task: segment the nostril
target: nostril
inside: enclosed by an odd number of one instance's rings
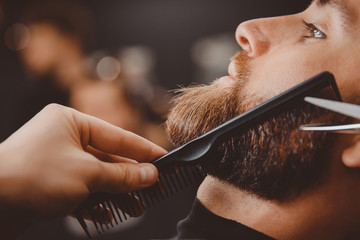
[[[249,38],[243,37],[245,36],[240,36],[238,39],[239,42],[242,49],[248,52],[251,52],[251,48],[250,43],[248,39]]]
[[[242,36],[241,36],[239,40],[240,40],[241,44],[249,44],[248,40],[246,39],[248,38],[246,38]]]

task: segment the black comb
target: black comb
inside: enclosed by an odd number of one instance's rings
[[[296,108],[300,102],[302,105],[306,96],[318,97],[340,101],[342,100],[334,78],[332,74],[328,72],[323,72],[278,95],[273,98],[234,118],[199,137],[177,148],[152,162],[159,170],[159,182],[153,186],[140,191],[124,194],[119,194],[97,193],[93,194],[83,203],[79,207],[74,213],[87,235],[91,238],[90,232],[84,220],[83,212],[87,212],[91,219],[96,230],[99,234],[116,225],[117,225],[133,216],[137,216],[141,214],[143,210],[174,194],[191,185],[197,185],[202,182],[204,175],[201,170],[201,163],[204,163],[217,149],[219,145],[234,136],[249,128],[262,122],[279,113]]]

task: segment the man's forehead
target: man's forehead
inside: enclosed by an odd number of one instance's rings
[[[340,15],[343,23],[346,28],[348,28],[355,19],[356,11],[357,13],[360,9],[357,10],[350,7],[347,0],[312,0],[312,5],[314,4],[321,8],[327,7],[331,7],[335,9]]]
[[[319,6],[331,5],[335,4],[334,5],[344,4],[344,1],[342,0],[313,0],[312,3],[312,4],[315,3]]]

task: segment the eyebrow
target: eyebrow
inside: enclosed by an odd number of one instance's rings
[[[322,7],[330,6],[335,8],[340,14],[342,20],[345,26],[349,26],[350,24],[353,20],[352,14],[349,8],[346,3],[342,0],[312,0],[312,2],[311,4],[315,3],[317,6]]]

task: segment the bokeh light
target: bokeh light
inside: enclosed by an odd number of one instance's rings
[[[118,59],[115,58],[111,56],[105,56],[107,57],[103,57],[98,63],[96,67],[96,71],[98,75],[102,80],[111,81],[116,79],[120,73],[121,69],[121,65]]]
[[[30,33],[29,28],[25,25],[21,23],[17,23],[12,25],[6,30],[5,37],[5,43],[8,48],[12,50],[17,51],[24,49],[29,44],[30,38]]]

